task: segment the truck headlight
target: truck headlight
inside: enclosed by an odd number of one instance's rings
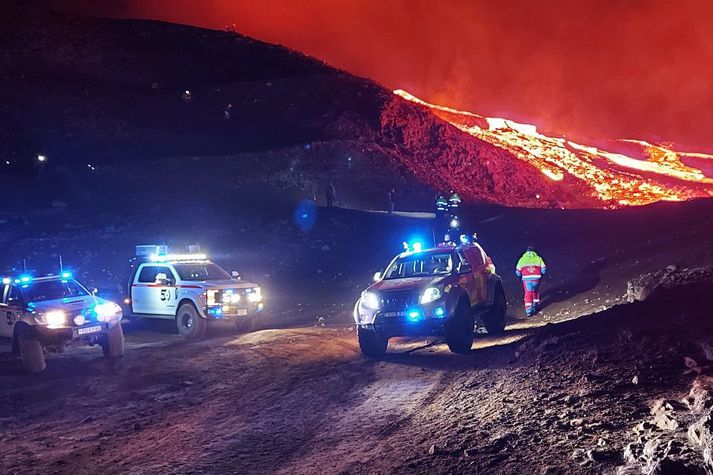
[[[240,302],[241,298],[240,294],[235,291],[231,290],[225,290],[227,291],[223,291],[222,298],[223,305],[224,304],[236,304]]]
[[[441,292],[439,288],[433,287],[429,287],[424,290],[420,297],[420,303],[423,304],[429,303],[439,299],[441,296]]]
[[[206,293],[206,302],[207,306],[212,306],[219,305],[222,303],[218,301],[219,297],[219,290],[213,289],[209,289]]]
[[[64,326],[66,323],[66,316],[65,312],[57,310],[59,311],[50,311],[44,314],[44,319],[45,323],[49,326]]]
[[[121,307],[113,302],[107,302],[95,305],[94,312],[97,316],[97,320],[101,322],[114,316],[121,312]]]
[[[378,309],[380,306],[379,298],[375,293],[364,291],[361,296],[361,303],[365,308],[374,309]]]
[[[248,291],[246,295],[249,302],[253,303],[257,303],[262,301],[262,296],[261,289],[260,287],[256,287],[250,290],[252,290],[253,291]]]

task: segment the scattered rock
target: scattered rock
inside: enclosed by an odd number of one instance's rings
[[[687,356],[685,357],[684,358],[684,364],[686,368],[686,370],[684,370],[684,375],[687,374],[693,373],[698,374],[700,374],[702,369],[699,366],[697,362],[692,358]]]
[[[619,463],[621,460],[621,456],[619,452],[614,450],[608,449],[591,449],[586,452],[588,460],[596,462],[600,462]]]
[[[713,266],[681,269],[674,265],[670,265],[664,269],[654,272],[643,274],[627,282],[627,292],[626,297],[628,302],[643,301],[656,291],[660,289],[665,290],[688,284],[702,282],[709,282],[713,281]]]
[[[433,455],[437,453],[437,448],[435,444],[429,447],[428,452],[429,455]]]
[[[571,394],[565,397],[563,401],[564,401],[565,404],[571,405],[576,403],[579,401],[579,397],[577,395]]]
[[[680,406],[676,401],[658,400],[654,404],[651,410],[651,414],[653,417],[652,422],[658,427],[663,430],[667,430],[671,431],[675,430],[679,427],[679,423],[675,417],[675,406]]]

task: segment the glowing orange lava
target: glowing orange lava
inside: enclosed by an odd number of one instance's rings
[[[549,136],[539,133],[535,125],[518,123],[507,119],[486,117],[440,105],[430,104],[402,90],[394,90],[395,94],[409,101],[428,108],[437,116],[466,133],[508,151],[518,158],[534,166],[550,179],[559,182],[568,178],[579,180],[591,189],[592,196],[612,206],[643,205],[663,200],[670,201],[681,201],[701,197],[713,196],[713,178],[702,171],[684,163],[681,158],[713,159],[713,155],[703,153],[675,151],[670,144],[652,144],[642,140],[620,139],[614,143],[633,145],[640,148],[643,153],[642,159],[574,142],[563,137]]]

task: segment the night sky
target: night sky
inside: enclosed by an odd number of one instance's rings
[[[499,116],[536,124],[541,128],[580,137],[633,137],[654,140],[670,140],[680,147],[713,148],[713,2],[686,0],[549,0],[545,1],[501,0],[370,0],[126,0],[122,1],[54,0],[55,6],[89,14],[158,19],[215,28],[234,22],[238,31],[256,38],[292,47],[358,75],[369,77],[392,89],[401,88],[432,102],[439,102],[491,116]]]

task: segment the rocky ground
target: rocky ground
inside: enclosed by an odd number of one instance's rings
[[[511,306],[509,331],[497,339],[480,334],[470,357],[451,354],[442,342],[432,339],[400,339],[392,342],[390,356],[380,362],[362,359],[349,323],[352,304],[372,273],[386,262],[403,235],[427,232],[430,222],[421,218],[322,208],[312,232],[302,238],[288,218],[267,219],[257,228],[213,218],[205,236],[218,260],[265,284],[271,310],[259,331],[245,336],[217,328],[204,342],[182,342],[169,322],[126,321],[127,353],[117,364],[109,364],[91,347],[48,357],[48,371],[26,376],[7,345],[0,347],[0,422],[5,450],[1,468],[3,472],[106,473],[340,472],[351,473],[394,472],[412,473],[499,472],[589,473],[683,464],[702,468],[705,443],[705,397],[696,392],[688,405],[682,401],[692,387],[706,388],[711,285],[705,285],[711,270],[689,271],[685,268],[713,263],[710,247],[710,205],[704,201],[611,212],[533,211],[478,208],[469,211],[504,278]],[[25,231],[4,235],[4,256],[18,249],[33,250],[32,262],[50,262],[59,248],[76,252],[78,274],[93,282],[117,282],[134,240],[156,233],[179,232],[165,222],[129,221],[119,230],[79,227],[52,234],[52,221],[42,214],[47,236],[35,232],[35,217],[17,226]],[[552,270],[544,289],[546,308],[533,320],[522,320],[520,287],[510,271],[520,240],[539,242]],[[525,222],[529,231],[525,238],[514,234]],[[617,228],[632,223],[625,241]],[[637,278],[639,271],[657,271]]]
[[[652,294],[646,301],[622,305],[584,319],[548,326],[530,335],[512,329],[500,338],[479,337],[471,356],[454,356],[439,341],[401,340],[394,342],[391,354],[381,362],[361,358],[350,327],[321,327],[267,330],[240,336],[218,329],[206,340],[188,343],[171,336],[155,338],[167,329],[157,325],[127,323],[129,350],[122,360],[112,365],[89,350],[71,352],[49,363],[47,372],[31,377],[21,374],[9,355],[3,356],[1,419],[3,449],[2,470],[7,473],[222,473],[226,472],[261,473],[464,473],[595,473],[608,472],[635,473],[657,467],[655,473],[705,473],[710,442],[708,376],[711,354],[711,283],[700,283]]]

